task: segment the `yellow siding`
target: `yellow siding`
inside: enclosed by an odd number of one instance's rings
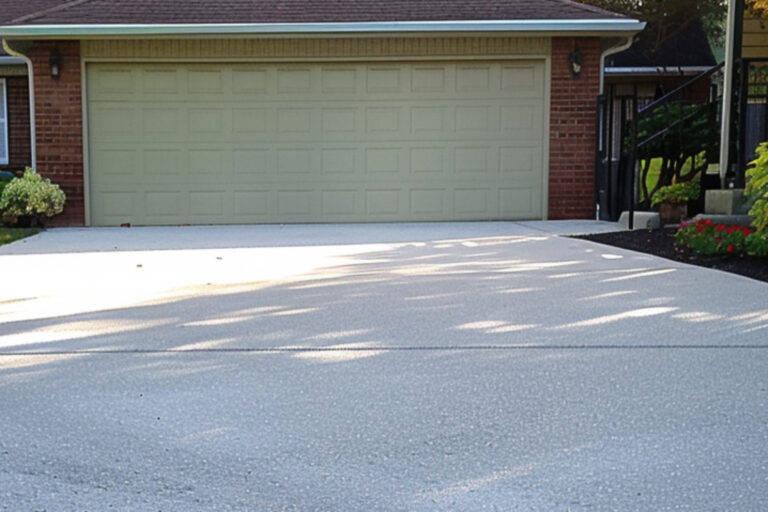
[[[747,13],[744,20],[743,37],[742,56],[746,58],[768,58],[768,20],[751,19]]]
[[[168,40],[87,40],[82,43],[82,56],[88,59],[140,59],[144,60],[161,59],[282,59],[363,58],[466,56],[513,56],[529,55],[544,56],[550,53],[551,39],[544,37],[516,38],[512,37],[420,37],[400,38],[339,38],[295,39],[190,39]]]

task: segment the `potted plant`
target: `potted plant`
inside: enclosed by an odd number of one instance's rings
[[[61,212],[66,198],[64,193],[59,186],[52,183],[28,167],[21,177],[14,178],[4,187],[0,196],[0,211],[4,221],[13,223],[23,227],[37,227],[43,225],[46,217],[51,217]]]
[[[658,205],[662,224],[679,224],[683,218],[687,218],[687,205],[688,201],[697,199],[700,194],[700,183],[696,181],[676,183],[659,188],[653,196],[651,202],[653,206]]]

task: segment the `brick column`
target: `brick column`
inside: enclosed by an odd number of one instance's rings
[[[36,41],[29,55],[34,67],[37,167],[39,173],[62,187],[68,197],[63,213],[51,219],[50,225],[80,226],[85,224],[82,122],[81,70],[80,41]],[[61,75],[57,81],[51,77],[50,55],[55,48],[62,57]]]
[[[599,84],[601,47],[599,38],[552,38],[552,51],[550,137],[549,219],[564,219],[595,218],[595,159],[597,103]],[[578,45],[582,58],[582,70],[580,77],[573,77],[570,68],[569,57]]]

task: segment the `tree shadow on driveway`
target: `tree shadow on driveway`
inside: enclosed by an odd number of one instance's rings
[[[13,490],[6,503],[19,509],[42,506],[184,510],[481,510],[641,509],[733,503],[750,510],[764,483],[759,467],[766,455],[765,330],[768,325],[765,285],[571,239],[529,236],[407,243],[356,254],[339,265],[319,267],[271,281],[193,286],[141,305],[60,315],[54,310],[0,324],[0,407],[11,413],[0,419],[0,487]],[[740,301],[718,301],[710,289]]]

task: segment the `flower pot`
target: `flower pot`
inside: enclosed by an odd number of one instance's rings
[[[662,224],[679,224],[683,219],[687,217],[687,203],[683,202],[670,202],[666,201],[659,204],[659,212]]]

